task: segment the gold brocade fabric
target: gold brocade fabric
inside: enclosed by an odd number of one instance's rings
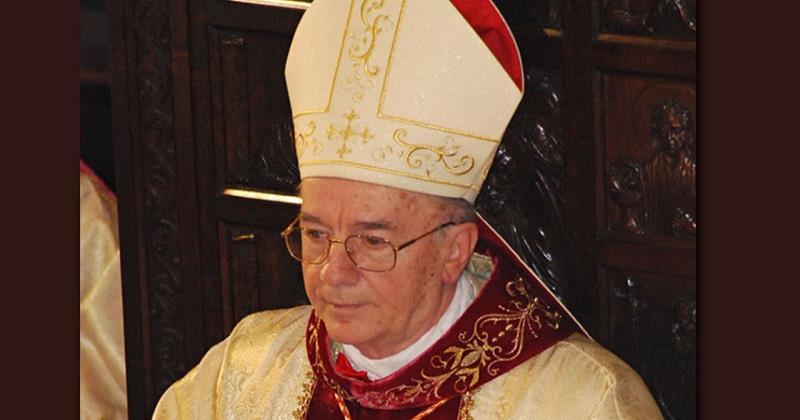
[[[82,170],[80,174],[80,419],[127,419],[127,411],[122,304],[116,201],[95,176]]]
[[[154,419],[287,419],[302,418],[308,400],[313,392],[314,380],[308,360],[304,340],[311,307],[306,306],[283,310],[262,312],[249,316],[240,322],[228,338],[211,349],[199,364],[182,379],[172,385],[162,397],[154,414]],[[662,419],[655,403],[640,377],[625,363],[590,339],[577,333],[473,391],[467,412],[460,418],[486,419]]]
[[[154,413],[153,419],[292,419],[304,396],[304,384],[309,381],[311,370],[306,353],[305,334],[311,306],[304,306],[285,310],[268,311],[250,315],[239,322],[230,335],[222,342],[212,347],[198,365],[183,378],[171,386],[161,398]]]

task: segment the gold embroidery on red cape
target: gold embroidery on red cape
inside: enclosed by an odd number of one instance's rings
[[[553,310],[526,287],[523,279],[518,276],[506,285],[506,291],[511,298],[508,307],[500,303],[497,307],[500,312],[483,314],[474,324],[471,334],[464,330],[458,334],[459,345],[450,346],[441,353],[432,356],[429,363],[433,371],[423,370],[419,377],[411,379],[412,385],[402,384],[384,391],[366,393],[364,399],[377,406],[394,406],[410,403],[422,396],[428,399],[440,399],[445,397],[440,394],[441,387],[450,379],[455,377],[452,386],[456,393],[462,394],[473,388],[478,382],[482,372],[495,377],[499,372],[496,364],[515,360],[522,351],[526,330],[535,338],[539,337],[537,331],[542,331],[546,327],[557,330],[562,316],[557,310]],[[490,330],[489,326],[496,330],[497,324],[504,325],[498,333],[493,334]],[[509,340],[502,340],[506,335],[513,337]]]

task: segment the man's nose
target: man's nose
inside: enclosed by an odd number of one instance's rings
[[[355,283],[358,279],[357,267],[350,258],[346,251],[344,243],[338,242],[332,242],[327,260],[323,262],[323,267],[321,268],[320,275],[321,280],[331,285],[343,285]]]

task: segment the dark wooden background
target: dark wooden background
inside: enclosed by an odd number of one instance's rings
[[[509,129],[476,206],[571,308],[594,337],[633,366],[647,382],[667,419],[696,418],[696,273],[695,150],[696,23],[694,0],[552,0],[548,1],[496,0],[520,43],[525,68],[526,96]],[[114,127],[114,162],[119,203],[129,404],[131,419],[148,418],[162,392],[197,363],[209,347],[224,338],[239,319],[254,311],[305,303],[299,269],[286,254],[278,234],[298,210],[291,200],[297,178],[290,113],[282,70],[293,31],[304,9],[303,2],[275,2],[261,5],[221,0],[107,0],[110,80]]]
[[[113,147],[110,82],[108,62],[109,36],[108,18],[103,0],[81,0],[80,5],[80,157],[106,184],[111,190],[115,191],[115,173],[113,155]]]

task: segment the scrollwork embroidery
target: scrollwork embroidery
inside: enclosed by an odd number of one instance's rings
[[[444,145],[440,146],[434,146],[422,144],[415,144],[408,142],[404,139],[407,133],[405,129],[398,129],[394,131],[393,139],[397,144],[406,148],[405,158],[405,162],[411,169],[417,169],[421,167],[425,160],[430,161],[431,165],[424,169],[426,173],[430,178],[436,170],[435,163],[440,163],[448,173],[455,175],[462,175],[470,171],[474,167],[475,161],[474,157],[470,155],[464,154],[459,155],[459,145],[455,144],[455,140],[449,136],[445,137]]]
[[[498,364],[512,361],[521,355],[526,334],[538,339],[540,333],[544,328],[559,329],[559,323],[562,317],[561,313],[552,309],[537,296],[530,291],[521,277],[517,277],[506,285],[506,291],[511,298],[509,306],[498,305],[499,312],[485,314],[477,319],[471,331],[463,331],[457,335],[460,345],[450,346],[440,354],[434,356],[429,360],[434,373],[424,370],[420,374],[421,378],[412,379],[413,385],[402,384],[385,392],[368,394],[367,398],[376,405],[383,406],[407,403],[418,398],[442,398],[441,390],[452,379],[452,387],[458,394],[463,394],[471,390],[480,380],[482,372],[494,377],[500,373]]]
[[[298,157],[301,157],[307,148],[311,146],[313,155],[317,155],[321,152],[322,144],[314,137],[313,137],[316,127],[315,121],[309,121],[308,126],[305,132],[296,133],[295,138],[295,145]]]
[[[373,55],[378,37],[392,23],[386,14],[373,14],[384,6],[384,0],[366,0],[361,3],[360,10],[360,18],[365,28],[351,32],[350,38],[354,43],[349,47],[348,56],[352,62],[352,74],[345,79],[346,86],[351,87],[355,85],[356,89],[353,98],[358,103],[363,97],[363,89],[371,89],[375,84],[373,78],[380,73],[380,67],[370,62]]]
[[[372,0],[362,2],[360,14],[361,20],[365,27],[362,33],[361,41],[351,46],[349,53],[350,58],[355,61],[363,63],[363,69],[365,74],[373,77],[377,75],[379,71],[378,67],[374,65],[370,65],[369,61],[373,53],[376,41],[378,36],[382,30],[382,25],[389,22],[388,16],[384,15],[377,15],[370,21],[369,13],[383,7],[383,0]]]

